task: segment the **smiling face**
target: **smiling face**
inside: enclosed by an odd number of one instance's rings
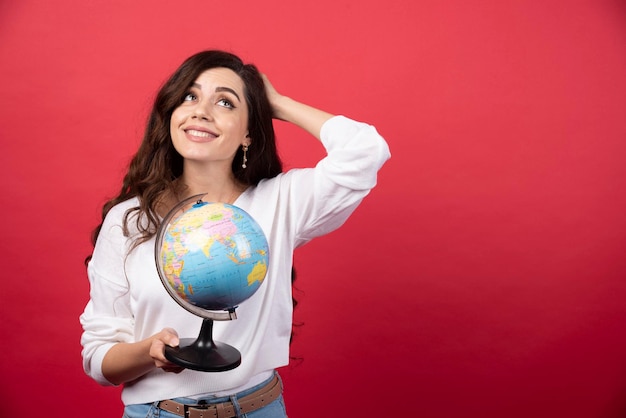
[[[207,70],[200,74],[184,97],[183,101],[172,113],[170,124],[170,133],[174,147],[184,159],[186,165],[192,163],[213,163],[222,165],[230,171],[233,158],[238,148],[243,145],[250,145],[250,140],[248,136],[248,108],[244,94],[244,84],[240,77],[232,70],[220,67]]]

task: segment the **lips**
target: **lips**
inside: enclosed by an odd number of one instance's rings
[[[192,126],[182,129],[190,140],[201,141],[212,140],[219,136],[219,135],[205,128],[197,126]]]
[[[212,135],[208,132],[206,132],[195,130],[186,130],[185,132],[190,135],[201,137],[209,137]]]

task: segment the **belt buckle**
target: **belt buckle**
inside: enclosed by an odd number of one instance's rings
[[[190,415],[190,409],[203,410],[208,410],[213,405],[207,404],[194,404],[190,405],[186,404],[183,404],[183,411],[184,417],[189,417]]]

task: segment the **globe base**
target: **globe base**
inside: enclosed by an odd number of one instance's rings
[[[241,354],[237,349],[227,344],[220,342],[213,342],[212,335],[213,320],[209,319],[204,319],[200,333],[197,339],[187,338],[180,339],[178,347],[172,347],[166,346],[165,351],[165,357],[173,363],[185,368],[199,371],[210,372],[218,372],[230,370],[238,367],[241,363]]]

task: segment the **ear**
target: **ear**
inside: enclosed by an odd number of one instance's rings
[[[250,135],[248,134],[250,133],[246,134],[244,141],[243,140],[242,145],[249,146],[250,146],[251,142]]]

